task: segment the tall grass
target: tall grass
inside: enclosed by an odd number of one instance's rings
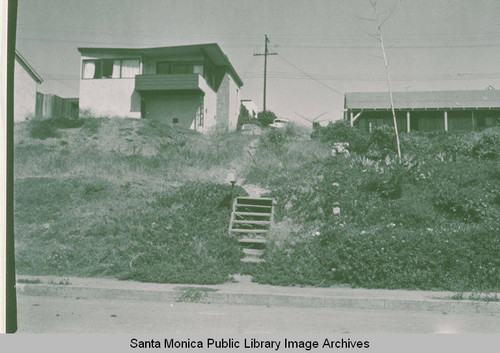
[[[227,235],[229,209],[217,207],[230,192],[230,185],[224,180],[229,169],[246,168],[245,153],[249,138],[235,134],[202,135],[188,131],[176,130],[167,125],[159,126],[153,122],[131,119],[95,119],[91,117],[72,122],[49,119],[42,123],[56,129],[58,136],[45,139],[34,138],[30,135],[31,123],[16,125],[15,194],[16,200],[15,213],[17,269],[20,273],[92,276],[103,275],[147,281],[186,283],[220,283],[228,280],[228,275],[239,272],[241,250],[236,241]],[[237,189],[236,194],[244,191]]]

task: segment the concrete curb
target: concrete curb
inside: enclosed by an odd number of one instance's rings
[[[391,291],[354,289],[296,288],[277,287],[254,284],[237,284],[206,286],[198,285],[144,284],[139,282],[111,280],[91,279],[73,279],[78,283],[66,285],[52,284],[60,281],[49,281],[45,283],[32,284],[28,283],[18,283],[17,290],[18,295],[56,297],[82,299],[111,299],[171,302],[190,302],[216,304],[305,307],[320,308],[359,309],[425,311],[477,313],[500,313],[500,302],[493,302],[466,300],[451,300],[448,292]],[[284,293],[287,289],[291,293]]]

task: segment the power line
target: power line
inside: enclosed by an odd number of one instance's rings
[[[336,93],[343,96],[345,94],[327,85],[321,81],[320,81],[306,72],[296,66],[286,59],[280,54],[279,57],[291,66],[302,73],[308,77],[313,80]]]

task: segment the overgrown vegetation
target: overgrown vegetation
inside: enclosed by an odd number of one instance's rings
[[[262,283],[285,285],[314,285],[328,286],[338,284],[378,288],[393,288],[498,291],[500,282],[500,227],[498,223],[500,208],[498,149],[498,127],[479,132],[415,134],[401,134],[402,149],[408,153],[400,162],[396,158],[393,134],[385,128],[375,129],[371,135],[365,135],[341,122],[316,130],[311,141],[294,138],[275,139],[265,136],[254,167],[248,175],[254,181],[259,180],[271,190],[270,196],[276,198],[276,225],[271,235],[272,241],[265,254],[266,262],[255,267],[253,274],[255,280]],[[329,151],[335,142],[350,142],[351,156],[331,156]],[[334,214],[333,207],[340,207],[340,214]]]
[[[77,122],[64,122],[53,119],[42,122],[57,129],[59,136],[42,140],[30,137],[31,121],[16,125],[15,198],[16,254],[17,269],[20,274],[40,275],[111,276],[142,281],[205,284],[226,282],[231,274],[239,273],[241,249],[235,240],[226,235],[230,211],[220,203],[231,194],[231,187],[225,180],[228,169],[239,170],[245,166],[246,160],[240,158],[249,141],[238,134],[220,134],[205,136],[192,132],[175,130],[170,126],[151,121],[87,118]],[[234,195],[245,194],[241,188],[235,188]]]
[[[104,118],[79,122],[80,126],[68,127],[76,122],[47,122],[59,134],[43,139],[30,137],[31,122],[16,124],[15,175],[16,258],[18,271],[25,274],[112,276],[143,281],[208,284],[228,281],[230,275],[244,270],[251,273],[257,282],[282,285],[344,285],[380,288],[431,289],[484,292],[500,290],[500,202],[499,127],[478,132],[401,134],[402,160],[396,157],[393,132],[386,128],[378,128],[366,135],[342,122],[323,128],[316,126],[312,136],[290,123],[286,129],[269,129],[261,136],[258,150],[250,157],[246,150],[253,137],[236,133],[205,136],[152,121]],[[229,170],[235,171],[238,177],[271,190],[270,196],[276,199],[275,221],[264,256],[267,262],[245,269],[240,266],[241,249],[235,240],[227,235],[230,211],[224,204],[231,191],[225,179]],[[332,155],[331,150],[335,142],[349,142],[350,155]],[[243,194],[244,190],[237,188],[234,193]]]

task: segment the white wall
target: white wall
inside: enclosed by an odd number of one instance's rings
[[[135,91],[135,78],[102,78],[98,79],[80,79],[80,87],[79,107],[80,111],[89,110],[91,114],[97,117],[102,116],[129,118],[140,118],[141,112],[141,99],[139,93]],[[98,59],[103,57],[90,57],[82,56],[82,61],[88,59]],[[113,58],[120,58],[120,56],[113,56]],[[80,67],[80,78],[82,71]]]
[[[237,128],[237,124],[240,108],[240,89],[236,83],[230,75],[226,73],[229,78],[229,112],[228,110],[229,115],[228,120],[229,118],[229,125],[228,127],[229,131],[235,131]]]
[[[248,101],[242,101],[241,104],[247,109],[249,113],[249,117],[252,118],[254,115],[256,119],[257,117],[258,112],[259,114],[258,108],[254,101],[250,100]]]
[[[201,93],[181,93],[161,91],[144,93],[143,97],[146,103],[146,118],[151,119],[160,120],[172,124],[174,118],[178,119],[177,126],[187,129],[195,129],[194,123],[198,110],[201,104]]]
[[[202,127],[202,132],[208,132],[214,130],[216,127],[217,119],[216,121],[217,111],[217,95],[201,76],[200,79],[200,88],[205,92],[204,99],[204,106],[205,110],[204,119],[205,121],[203,129]]]
[[[122,78],[118,79],[84,79],[80,80],[80,91],[79,110],[88,110],[95,116],[123,117],[140,118],[141,105],[141,101],[139,93],[135,91],[135,78]]]
[[[24,121],[26,117],[35,115],[36,101],[37,83],[24,68],[16,57],[15,61],[14,76],[14,121]]]

